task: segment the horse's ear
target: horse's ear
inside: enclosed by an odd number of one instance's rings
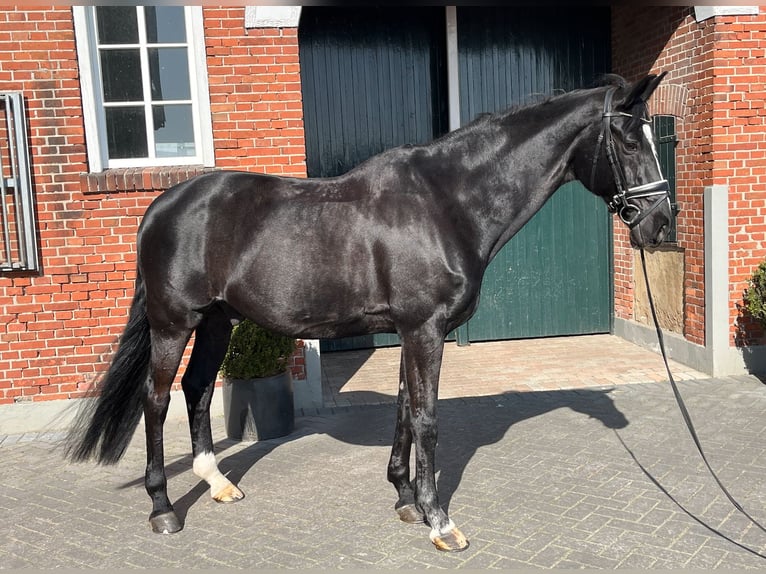
[[[617,107],[624,111],[628,111],[638,104],[645,104],[664,77],[666,76],[667,72],[662,72],[660,75],[650,74],[630,87],[627,95],[621,103]]]

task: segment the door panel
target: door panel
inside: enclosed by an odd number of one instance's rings
[[[500,252],[485,273],[478,310],[467,326],[469,341],[609,332],[611,316],[611,219],[602,201],[591,194],[579,183],[573,183],[560,190]],[[557,6],[554,11],[549,8],[508,7],[457,8],[460,75],[461,119],[465,124],[480,113],[496,111],[592,84],[597,76],[609,71],[609,8]]]

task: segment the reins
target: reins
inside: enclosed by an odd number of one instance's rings
[[[643,247],[640,250],[642,266],[649,304],[658,339],[662,357],[675,398],[687,427],[699,453],[707,469],[731,504],[753,524],[766,533],[766,528],[744,510],[740,503],[733,497],[712,468],[703,449],[688,411],[671,372],[669,365],[662,332],[659,324],[651,291],[646,266],[645,253]],[[762,558],[766,557],[759,554]]]
[[[610,88],[605,95],[601,129],[597,140],[591,168],[591,189],[595,189],[596,173],[602,145],[613,175],[616,192],[607,203],[610,213],[617,213],[621,220],[632,230],[652,212],[666,201],[670,204],[670,190],[668,180],[662,179],[638,186],[630,187],[618,156],[611,128],[611,119],[617,117],[634,118],[631,114],[612,110],[612,100],[617,88]],[[648,300],[663,360],[674,396],[691,437],[707,469],[723,493],[733,506],[738,511],[760,530],[766,533],[766,528],[749,514],[727,489],[711,466],[702,446],[686,406],[670,369],[662,331],[660,327],[649,282],[646,266],[645,250],[641,247],[640,252]],[[642,209],[630,200],[655,197],[655,201],[646,209]],[[650,122],[648,118],[640,118],[641,121]],[[658,171],[663,173],[658,162]],[[766,556],[756,553],[759,557],[766,558]],[[677,213],[672,204],[670,209]]]

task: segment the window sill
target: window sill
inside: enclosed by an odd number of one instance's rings
[[[196,166],[172,166],[136,168],[120,168],[110,169],[97,173],[81,173],[80,178],[81,192],[87,194],[103,194],[134,191],[163,191],[173,186],[197,175],[215,170],[216,169],[198,165]]]

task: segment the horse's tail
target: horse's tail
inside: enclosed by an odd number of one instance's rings
[[[119,346],[108,369],[97,386],[90,391],[89,398],[85,399],[65,440],[66,456],[73,461],[82,461],[93,459],[102,464],[114,464],[122,457],[140,421],[150,360],[150,329],[147,317],[145,284],[139,273],[127,324],[119,342]]]

